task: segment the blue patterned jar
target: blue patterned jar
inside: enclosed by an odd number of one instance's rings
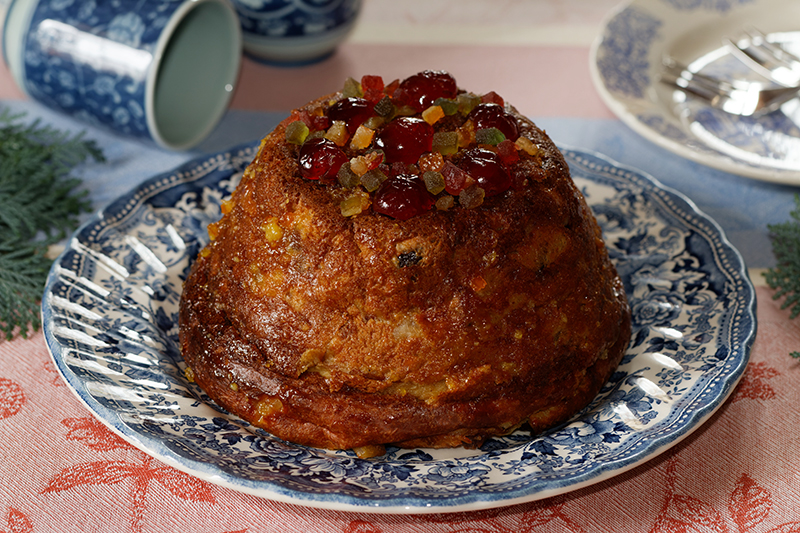
[[[252,57],[267,63],[287,64],[305,64],[321,60],[329,56],[344,39],[349,35],[355,24],[362,4],[362,0],[233,0],[242,26],[245,52]]]
[[[31,98],[82,121],[107,128],[123,135],[151,140],[169,149],[187,149],[202,141],[218,123],[228,106],[238,74],[241,54],[241,31],[235,12],[226,0],[12,0],[9,5],[2,39],[4,58],[17,84]]]

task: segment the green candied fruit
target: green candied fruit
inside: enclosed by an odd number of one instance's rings
[[[441,107],[446,116],[450,116],[456,114],[459,109],[458,103],[454,100],[440,97],[434,101],[434,105],[437,105]]]
[[[389,96],[384,96],[381,100],[376,103],[373,109],[373,111],[376,115],[385,119],[390,117],[394,114],[395,110],[394,104]]]
[[[351,166],[349,161],[342,164],[337,174],[337,178],[339,182],[343,187],[350,188],[356,187],[360,184],[360,180],[359,176],[352,171]]]
[[[288,143],[298,145],[302,145],[307,138],[310,132],[308,126],[303,122],[298,120],[287,125],[285,132],[285,138]]]
[[[505,135],[498,129],[494,127],[479,129],[476,133],[476,142],[479,144],[483,144],[495,146],[497,145],[506,139]]]
[[[348,77],[345,81],[344,86],[342,92],[344,97],[348,98],[353,97],[360,98],[364,96],[363,90],[361,85],[358,81],[351,77]]]
[[[380,169],[374,168],[362,175],[360,179],[361,183],[368,192],[373,192],[378,189],[381,183],[389,178]]]
[[[445,188],[445,181],[443,176],[440,172],[434,171],[425,171],[422,177],[427,189],[431,194],[436,195],[442,192]]]
[[[443,156],[455,154],[458,150],[458,134],[453,131],[434,132],[432,143],[432,151],[441,153]]]
[[[469,114],[477,105],[481,103],[480,97],[474,94],[470,93],[462,93],[457,95],[456,100],[457,106],[460,113],[465,116]]]

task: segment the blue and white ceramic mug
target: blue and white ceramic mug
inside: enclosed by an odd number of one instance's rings
[[[108,128],[120,134],[152,140],[162,147],[179,150],[190,148],[203,140],[218,123],[228,106],[237,79],[241,56],[241,29],[236,13],[227,0],[11,0],[7,7],[2,40],[5,61],[16,83],[31,98],[83,121]]]
[[[279,64],[305,64],[321,60],[330,55],[354,28],[363,0],[233,0],[242,25],[244,50],[248,55],[264,62]]]

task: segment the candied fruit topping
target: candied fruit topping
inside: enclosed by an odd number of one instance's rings
[[[434,129],[421,118],[411,117],[400,117],[390,122],[376,137],[376,146],[383,150],[389,163],[399,161],[408,164],[415,163],[422,154],[431,151]]]
[[[302,145],[310,133],[308,126],[300,119],[289,124],[286,129],[285,136],[287,142],[297,145]]]
[[[345,154],[334,142],[324,138],[314,138],[306,141],[300,149],[299,156],[299,163],[301,174],[306,178],[316,180],[326,180],[336,176],[341,166],[348,160]]]
[[[428,124],[433,125],[445,116],[445,114],[441,106],[436,105],[432,105],[426,109],[422,113],[422,117]]]
[[[328,117],[334,121],[341,121],[345,123],[349,132],[352,133],[364,122],[373,115],[373,104],[364,98],[359,98],[351,97],[337,101],[328,108]]]
[[[494,127],[486,128],[477,130],[475,139],[478,144],[482,144],[495,146],[506,140],[505,135],[498,129]]]
[[[421,112],[434,103],[437,98],[455,98],[458,91],[456,81],[449,73],[441,71],[424,71],[403,80],[394,94],[395,99],[413,108],[417,112]]]
[[[432,141],[432,150],[442,155],[453,155],[458,151],[459,143],[459,137],[458,132],[444,131],[434,133]]]
[[[511,179],[506,169],[495,152],[484,148],[475,148],[467,151],[459,165],[464,170],[470,175],[485,192],[486,196],[493,196],[507,191],[511,184]]]
[[[373,211],[386,215],[399,220],[406,220],[429,211],[433,207],[435,200],[418,177],[410,175],[400,175],[384,181],[375,193],[372,206]]]
[[[286,145],[296,151],[301,177],[344,189],[336,196],[343,217],[353,217],[369,210],[401,221],[435,209],[445,212],[454,208],[476,209],[493,197],[528,186],[532,165],[541,165],[542,155],[535,143],[522,134],[515,114],[506,110],[503,98],[494,91],[480,95],[459,90],[453,77],[444,71],[424,71],[404,79],[385,83],[382,77],[366,75],[359,80],[348,77],[340,95],[294,112],[285,132]]]
[[[477,130],[489,128],[496,128],[504,134],[506,138],[514,141],[519,137],[519,133],[517,121],[513,116],[506,113],[503,107],[495,103],[481,103],[470,112],[469,117],[474,123]]]

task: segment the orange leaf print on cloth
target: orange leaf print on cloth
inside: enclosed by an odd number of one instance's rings
[[[0,530],[3,533],[33,533],[33,527],[31,522],[26,515],[13,508],[9,508],[6,519],[8,530]]]
[[[732,397],[731,403],[744,399],[760,400],[770,400],[776,397],[776,393],[767,381],[779,375],[777,370],[769,366],[764,362],[757,362],[755,363],[750,363]]]
[[[135,464],[123,461],[102,461],[78,464],[65,469],[52,478],[42,493],[56,493],[87,485],[111,485],[127,482],[132,486],[131,531],[140,532],[142,528],[146,497],[150,482],[154,481],[159,483],[175,496],[188,501],[216,503],[210,487],[207,483],[169,467],[151,468],[152,459],[147,457],[142,464]]]
[[[766,522],[773,505],[772,494],[746,474],[740,476],[729,499],[728,508],[729,517],[725,517],[712,506],[699,499],[675,493],[677,462],[674,458],[668,464],[666,480],[667,495],[663,506],[650,533],[730,532],[745,533],[800,533],[800,521],[783,524],[777,527],[768,529]],[[736,527],[730,529],[728,519]]]
[[[8,418],[18,413],[22,408],[26,400],[22,387],[15,382],[5,378],[0,378],[0,419]]]
[[[745,532],[753,530],[755,526],[764,521],[771,510],[772,504],[772,496],[767,490],[757,485],[755,481],[744,473],[738,481],[729,501],[728,508],[732,518],[740,532]]]
[[[127,448],[129,445],[122,439],[107,429],[104,425],[94,418],[85,417],[83,418],[69,418],[62,420],[62,424],[66,426],[69,430],[66,437],[68,440],[81,442],[91,449],[97,451],[104,452],[116,449]]]

